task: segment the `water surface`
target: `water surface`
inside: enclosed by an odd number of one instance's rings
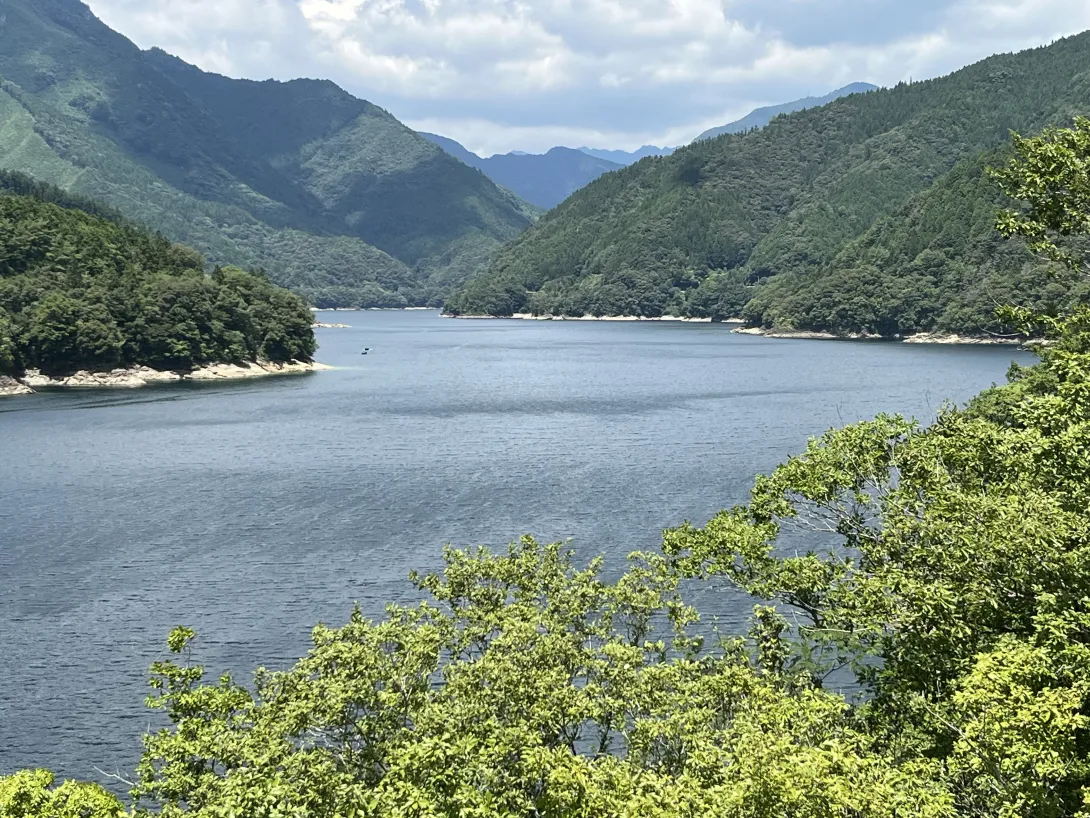
[[[656,548],[662,529],[687,519],[701,524],[720,509],[744,501],[754,475],[771,469],[815,434],[883,411],[931,419],[945,398],[961,401],[1002,378],[1012,358],[1028,358],[1009,349],[776,340],[734,335],[722,325],[668,323],[452,321],[431,312],[322,314],[353,328],[320,330],[320,360],[339,367],[333,372],[236,384],[164,386],[135,391],[60,392],[0,401],[0,771],[46,765],[65,775],[98,779],[95,769],[131,771],[148,721],[144,675],[172,625],[187,624],[200,631],[198,658],[215,668],[284,667],[303,652],[315,622],[343,623],[355,601],[376,616],[387,601],[409,599],[408,571],[436,567],[443,543],[501,545],[526,531],[548,540],[570,538],[582,558],[604,553],[615,568],[631,550]],[[737,625],[749,608],[733,596],[708,588],[695,599],[703,613]]]

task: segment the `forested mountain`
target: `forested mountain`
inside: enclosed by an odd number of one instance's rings
[[[1076,292],[1045,277],[1043,265],[1017,246],[993,253],[992,215],[1003,200],[983,172],[1013,130],[1031,134],[1052,123],[1066,123],[1090,106],[1090,33],[1017,54],[996,56],[942,78],[842,98],[827,105],[776,118],[763,130],[699,141],[666,158],[650,159],[592,182],[505,249],[486,274],[472,281],[447,303],[454,313],[659,314],[723,317],[743,314],[754,324],[790,329],[833,329],[839,332],[902,333],[939,329],[975,333],[996,329],[992,308],[1009,294],[1017,302],[1043,303],[1074,297]]]
[[[874,90],[879,87],[868,83],[853,83],[821,97],[808,97],[784,104],[756,109],[745,117],[733,123],[706,131],[697,137],[698,140],[712,138],[723,133],[740,133],[765,126],[776,116],[826,104],[846,95]],[[513,190],[526,200],[543,207],[553,207],[567,196],[562,197],[551,204],[543,204],[533,198],[534,190],[525,191],[504,181],[478,162],[490,162],[501,157],[483,160],[453,140],[430,134],[422,134],[464,162],[484,171],[495,181]],[[611,163],[607,170],[633,164],[649,156],[669,156],[677,149],[646,145],[634,151],[595,149],[583,146],[577,149],[580,153]],[[522,151],[505,155],[511,157],[530,156]],[[565,148],[554,148],[547,155],[570,150]],[[583,185],[579,185],[568,191],[569,195]]]
[[[17,174],[0,172],[0,374],[20,373],[30,367],[51,374],[138,364],[165,369],[188,369],[202,364],[223,362],[309,360],[315,349],[311,314],[299,297],[272,285],[264,277],[228,267],[206,275],[204,259],[192,249],[175,244],[127,220],[105,206]]]
[[[1021,243],[1007,241],[995,230],[995,209],[1003,199],[987,168],[1003,166],[1009,157],[1007,150],[1000,149],[965,160],[893,215],[878,220],[864,235],[844,246],[833,259],[811,274],[774,276],[746,303],[750,291],[728,276],[720,279],[721,300],[716,309],[740,313],[752,324],[847,334],[854,332],[899,337],[921,331],[979,334],[1005,330],[995,315],[997,307],[1014,303],[1051,315],[1090,297],[1090,282],[1034,257]]]
[[[276,282],[292,287],[318,304],[393,306],[433,302],[486,263],[497,247],[526,229],[533,217],[526,205],[476,171],[457,162],[374,105],[354,98],[328,81],[247,82],[207,74],[157,51],[145,53],[100,22],[80,0],[0,0],[0,167],[24,171],[70,190],[98,198],[171,237],[201,249],[213,262],[265,267]]]
[[[544,209],[550,209],[558,205],[574,192],[605,173],[634,163],[649,156],[669,156],[675,149],[646,145],[635,151],[606,150],[583,147],[576,149],[557,147],[542,155],[515,152],[483,158],[470,151],[456,141],[439,135],[420,133],[466,164],[482,171],[498,184],[512,191],[526,201]],[[707,139],[725,133],[740,133],[765,126],[776,116],[826,104],[843,96],[874,90],[878,87],[867,83],[853,83],[822,97],[809,97],[780,105],[757,109],[738,121],[705,132],[696,139]]]
[[[726,125],[707,130],[698,136],[697,140],[710,139],[726,133],[743,133],[750,130],[767,126],[771,120],[777,116],[824,105],[847,95],[877,90],[878,86],[868,83],[858,82],[850,84],[821,97],[807,97],[779,105],[769,106],[756,109],[744,117]]]
[[[621,165],[568,148],[556,147],[543,154],[511,153],[482,158],[454,140],[434,134],[422,133],[421,135],[464,163],[481,171],[494,181],[536,207],[548,210],[559,204],[574,192],[605,173],[619,169]]]
[[[628,166],[649,156],[667,156],[674,152],[674,148],[645,145],[635,151],[629,152],[621,150],[592,149],[584,146],[577,149],[588,155],[624,166]]]

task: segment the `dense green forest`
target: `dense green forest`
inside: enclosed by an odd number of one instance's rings
[[[999,162],[1011,129],[1033,134],[1050,124],[1068,124],[1090,100],[1090,33],[1021,53],[994,57],[945,77],[846,97],[822,107],[779,117],[762,130],[700,141],[665,158],[651,158],[597,180],[540,220],[534,228],[504,248],[487,273],[471,281],[446,303],[453,314],[660,315],[743,317],[756,326],[891,335],[937,330],[975,334],[1003,330],[995,315],[995,305],[1012,301],[1030,306],[1067,305],[1086,291],[1052,282],[1046,265],[1015,242],[1000,248],[990,215],[1005,201],[985,169]]]
[[[881,219],[860,238],[848,243],[827,263],[813,272],[772,277],[754,293],[727,275],[717,280],[718,308],[746,318],[751,324],[847,334],[859,332],[890,337],[910,335],[922,331],[975,335],[1010,332],[1014,329],[996,313],[998,306],[1016,304],[1054,314],[1090,297],[1090,283],[1029,252],[1023,243],[1005,241],[995,228],[995,208],[1005,200],[988,170],[1004,166],[1008,153],[1000,149],[965,161],[893,216]]]
[[[1090,305],[1059,315],[1008,306],[1006,320],[1044,336],[1036,367],[1012,366],[1008,384],[987,390],[964,408],[946,406],[931,426],[889,415],[828,432],[755,485],[748,504],[723,511],[702,528],[687,524],[665,532],[660,554],[634,554],[622,575],[608,577],[600,560],[581,566],[563,544],[543,545],[527,536],[504,551],[446,549],[442,572],[411,578],[423,603],[389,607],[383,620],[368,621],[356,610],[342,628],[316,627],[311,652],[286,671],[258,671],[250,685],[226,675],[206,681],[197,633],[180,626],[168,636],[169,653],[152,665],[150,705],[167,725],[147,735],[127,807],[98,785],[55,781],[48,771],[24,771],[0,779],[0,814],[6,818],[121,818],[125,816],[348,816],[371,818],[1085,818],[1090,800],[1090,399]],[[1070,270],[1086,270],[1090,196],[1090,119],[1016,144],[1015,156],[995,179],[1001,191],[1024,205],[992,216],[1000,229]],[[757,597],[747,633],[713,632],[683,597],[694,581]]]
[[[470,275],[486,267],[496,248],[528,227],[536,212],[478,171],[461,164],[381,110],[326,81],[250,82],[209,75],[159,51],[144,52],[97,20],[80,0],[0,0],[0,168],[22,171],[76,193],[99,199],[171,238],[199,249],[212,263],[265,268],[274,282],[291,288],[320,306],[397,306],[435,304]]]
[[[311,313],[300,298],[271,284],[264,276],[229,267],[217,268],[210,277],[200,254],[131,222],[104,205],[19,174],[0,172],[0,374],[17,374],[34,367],[48,374],[63,374],[86,368],[99,370],[136,364],[165,369],[190,369],[201,364],[218,362],[310,360],[315,348]]]

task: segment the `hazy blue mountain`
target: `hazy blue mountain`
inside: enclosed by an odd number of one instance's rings
[[[843,87],[821,97],[808,97],[779,105],[760,108],[753,111],[743,118],[729,124],[708,130],[698,136],[695,141],[710,139],[725,133],[741,133],[757,128],[764,128],[775,116],[821,106],[847,95],[877,90],[878,86],[863,82],[856,82]]]
[[[486,161],[476,154],[470,151],[455,140],[435,134],[420,132],[421,136],[442,148],[445,152],[461,161],[469,166],[481,169],[480,164]]]
[[[696,140],[712,138],[722,133],[739,133],[766,126],[775,116],[824,105],[838,98],[852,94],[876,90],[878,86],[863,82],[855,82],[821,97],[808,97],[779,105],[756,109],[745,117],[737,121],[702,133]],[[676,148],[645,145],[635,151],[612,150],[583,147],[578,149],[585,154],[626,166],[634,163],[648,156],[668,156],[675,152]]]
[[[646,145],[634,151],[630,152],[619,150],[593,149],[584,146],[578,149],[581,153],[621,165],[628,166],[648,156],[668,156],[674,152],[675,148]]]
[[[607,172],[619,169],[623,165],[588,155],[578,150],[561,147],[554,148],[544,154],[530,154],[519,151],[483,158],[451,139],[428,132],[421,135],[464,163],[481,171],[493,181],[513,192],[526,201],[538,207],[550,209],[561,203],[573,193]]]

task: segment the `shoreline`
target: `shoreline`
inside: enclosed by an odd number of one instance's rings
[[[1018,346],[1026,346],[1028,340],[987,336],[971,336],[952,333],[925,332],[903,337],[893,336],[870,335],[862,333],[852,333],[841,335],[820,331],[804,331],[765,329],[757,327],[743,327],[732,330],[733,333],[776,339],[850,341],[869,341],[920,345],[925,344],[937,345]]]
[[[514,320],[547,321],[629,322],[671,322],[694,323],[714,323],[712,318],[693,318],[669,315],[654,317],[630,316],[594,316],[590,315],[574,316],[535,315],[530,313],[516,313],[509,316],[477,315],[445,315],[441,317],[459,320]],[[743,322],[739,319],[725,319],[717,323],[730,324],[739,324]]]
[[[20,395],[31,394],[32,390],[21,382],[10,376],[0,375],[0,397],[7,397]]]
[[[731,333],[778,339],[844,341],[865,341],[894,343],[944,345],[980,345],[1025,346],[1029,340],[987,336],[972,336],[953,333],[923,332],[908,336],[886,336],[852,333],[841,335],[822,331],[782,330],[753,327],[735,326]],[[712,318],[691,318],[675,316],[645,317],[635,316],[556,316],[516,313],[510,316],[474,315],[441,316],[461,320],[512,320],[557,321],[643,322],[713,323]],[[737,317],[714,322],[729,325],[741,325],[745,322]]]
[[[312,307],[309,308],[312,313],[325,312],[349,312],[372,311],[402,312],[405,311],[441,311],[441,307],[400,307],[394,308],[372,307],[365,308],[361,307],[323,308]]]
[[[331,370],[330,366],[315,362],[290,361],[286,362],[255,361],[242,364],[219,363],[206,365],[192,370],[158,370],[143,366],[101,371],[81,370],[71,375],[57,378],[42,374],[39,370],[28,370],[20,377],[0,376],[0,397],[32,394],[39,389],[89,389],[102,388],[115,389],[138,388],[160,383],[236,381],[286,375],[294,375]]]

